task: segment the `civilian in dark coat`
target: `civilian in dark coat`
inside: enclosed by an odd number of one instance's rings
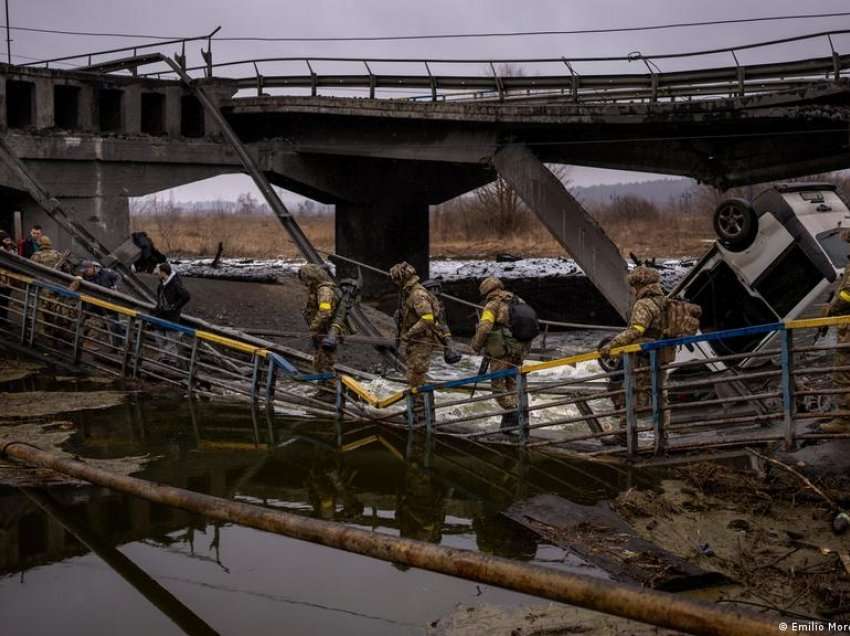
[[[181,277],[173,271],[169,263],[160,263],[157,270],[160,281],[156,293],[157,304],[153,315],[159,318],[173,322],[179,322],[183,307],[190,301],[191,296],[184,286]]]
[[[157,272],[160,280],[156,294],[156,306],[153,312],[153,316],[172,322],[179,323],[183,307],[190,301],[190,294],[185,288],[179,275],[173,271],[169,263],[162,263],[157,266]],[[162,329],[159,336],[155,336],[159,352],[159,360],[163,362],[171,362],[179,368],[186,368],[188,363],[184,355],[186,349],[182,344],[182,332]]]

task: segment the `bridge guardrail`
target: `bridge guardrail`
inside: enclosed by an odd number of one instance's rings
[[[207,35],[80,54],[26,63],[21,66],[49,65],[77,60],[88,62],[76,70],[105,73],[130,69],[135,74],[138,67],[153,64],[158,60],[146,60],[144,52],[178,44],[183,52],[175,56],[184,73],[202,71],[206,78],[226,69],[249,68],[249,73],[234,78],[240,88],[256,88],[258,96],[270,88],[307,88],[314,97],[320,88],[368,90],[369,97],[376,98],[376,91],[421,90],[428,93],[411,97],[415,100],[476,99],[531,99],[558,96],[575,101],[654,101],[665,99],[722,97],[792,89],[819,78],[839,79],[850,64],[850,56],[837,53],[834,39],[850,34],[849,29],[837,29],[739,45],[674,53],[644,54],[639,51],[617,56],[573,56],[499,59],[334,57],[320,56],[280,56],[213,62],[211,48],[218,29]],[[825,55],[803,60],[741,64],[739,53],[812,40],[824,40]],[[685,70],[662,70],[659,63],[709,57],[728,54],[732,62],[730,66]],[[578,73],[576,65],[629,63],[637,62],[646,68],[647,73]],[[449,74],[433,72],[432,66],[466,67],[476,65],[490,67],[487,74]],[[205,40],[208,48],[200,51],[204,64],[188,65],[185,44]],[[365,73],[319,73],[314,65],[329,63],[338,66],[356,63]],[[303,64],[307,72],[283,74],[267,70],[269,65]],[[528,66],[557,65],[564,73],[529,72]],[[139,75],[143,77],[171,77],[174,71],[157,69]],[[523,75],[497,71],[499,65],[523,67]],[[373,67],[388,65],[406,70],[393,73],[374,72]],[[95,62],[99,58],[126,53],[133,56]],[[409,72],[408,66],[422,71]]]
[[[88,365],[115,376],[152,379],[181,387],[189,393],[243,395],[256,407],[259,403],[304,411],[314,417],[375,420],[470,439],[497,440],[536,446],[567,444],[587,453],[608,452],[597,442],[622,434],[626,442],[612,450],[629,454],[761,441],[782,441],[790,447],[801,439],[835,436],[801,429],[802,423],[828,415],[825,401],[849,391],[830,382],[829,374],[850,371],[850,345],[818,345],[817,341],[795,345],[794,334],[850,323],[850,316],[794,320],[625,346],[611,352],[624,358],[623,370],[608,372],[585,366],[600,357],[596,350],[552,360],[400,390],[381,398],[348,373],[318,374],[304,373],[287,357],[251,342],[168,321],[119,303],[0,267],[0,331],[8,343],[45,351],[57,361]],[[744,351],[706,360],[662,362],[662,352],[676,347],[770,333],[778,334],[780,347],[754,352]],[[515,387],[501,387],[477,396],[452,399],[452,393],[475,384],[511,379]],[[705,375],[696,372],[708,362],[732,363],[745,359],[760,363],[735,372]],[[493,418],[516,412],[516,424],[503,430],[494,427]],[[318,387],[333,404],[302,395],[304,383]],[[835,364],[828,356],[846,350],[847,364]],[[718,389],[737,385],[746,387],[742,394]],[[850,418],[850,411],[831,411],[834,415]],[[704,431],[720,437],[705,439]],[[669,446],[671,435],[680,442]],[[531,437],[532,430],[545,436]]]

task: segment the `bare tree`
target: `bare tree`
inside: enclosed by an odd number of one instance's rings
[[[485,212],[492,227],[498,236],[505,236],[528,228],[538,221],[533,211],[529,210],[517,193],[500,175],[495,181],[474,191],[475,199],[479,208]],[[558,164],[548,164],[549,169],[567,188],[570,182],[568,166]]]
[[[236,206],[236,212],[240,215],[253,215],[257,214],[259,207],[259,203],[252,193],[245,192],[247,193],[242,193],[237,197]]]
[[[174,237],[173,226],[179,219],[181,215],[181,210],[174,200],[172,192],[167,199],[157,195],[153,196],[134,206],[132,217],[144,218],[146,227],[152,230],[155,235],[152,237],[157,244],[163,247],[165,252],[171,252]],[[134,230],[138,229],[139,223],[134,221]]]
[[[520,226],[524,224],[520,217],[524,212],[523,205],[517,193],[500,175],[495,181],[488,185],[477,189],[474,193],[478,206],[487,213],[493,228],[498,235],[506,235],[512,233]]]

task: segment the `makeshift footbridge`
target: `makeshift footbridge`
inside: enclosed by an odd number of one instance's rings
[[[309,372],[310,356],[297,350],[189,317],[179,324],[155,317],[150,304],[83,282],[78,292],[68,288],[71,276],[0,251],[0,333],[4,347],[57,364],[179,387],[188,397],[242,398],[254,409],[264,407],[299,417],[373,423],[482,442],[515,445],[590,456],[617,455],[634,459],[711,449],[778,443],[793,446],[801,441],[844,436],[810,431],[813,421],[843,412],[830,411],[831,396],[840,392],[830,382],[832,371],[850,369],[832,366],[833,351],[849,345],[819,344],[806,337],[822,327],[849,323],[850,317],[822,318],[775,323],[619,348],[623,368],[607,372],[595,363],[600,354],[594,351],[490,373],[450,379],[380,395],[370,385],[377,377],[342,365],[326,375]],[[683,348],[702,342],[768,336],[776,343],[756,352],[661,364],[659,352],[668,347]],[[502,376],[515,378],[518,426],[499,430],[503,410],[495,400],[506,394],[489,391],[489,382]],[[650,400],[639,394],[640,375],[651,377]],[[732,385],[745,387],[747,394],[725,389]],[[473,396],[472,387],[487,388]]]

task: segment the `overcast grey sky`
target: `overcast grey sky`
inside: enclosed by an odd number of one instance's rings
[[[430,0],[110,0],[9,0],[11,25],[66,30],[133,33],[174,36],[198,35],[221,25],[220,36],[364,36],[575,29],[628,26],[774,15],[850,11],[849,0],[713,0]],[[388,42],[302,43],[214,42],[215,61],[269,56],[440,57],[514,58],[607,55],[624,55],[632,50],[655,54],[733,45],[832,29],[850,29],[850,17],[742,24],[614,34]],[[143,42],[139,40],[53,35],[14,31],[12,49],[15,63]],[[249,178],[234,175],[180,188],[174,193],[177,199],[235,198],[239,192],[252,190]],[[741,63],[826,55],[830,52],[825,39],[738,55]],[[573,180],[578,185],[644,179],[648,175],[574,168]],[[728,56],[691,61],[706,66],[727,65]],[[850,53],[850,36],[834,40],[839,52]],[[577,72],[608,72],[614,67],[598,65],[592,69],[577,67]],[[674,62],[663,62],[662,71],[682,68]],[[190,52],[190,64],[201,63],[196,49]],[[303,72],[303,68],[290,67],[291,72]]]

